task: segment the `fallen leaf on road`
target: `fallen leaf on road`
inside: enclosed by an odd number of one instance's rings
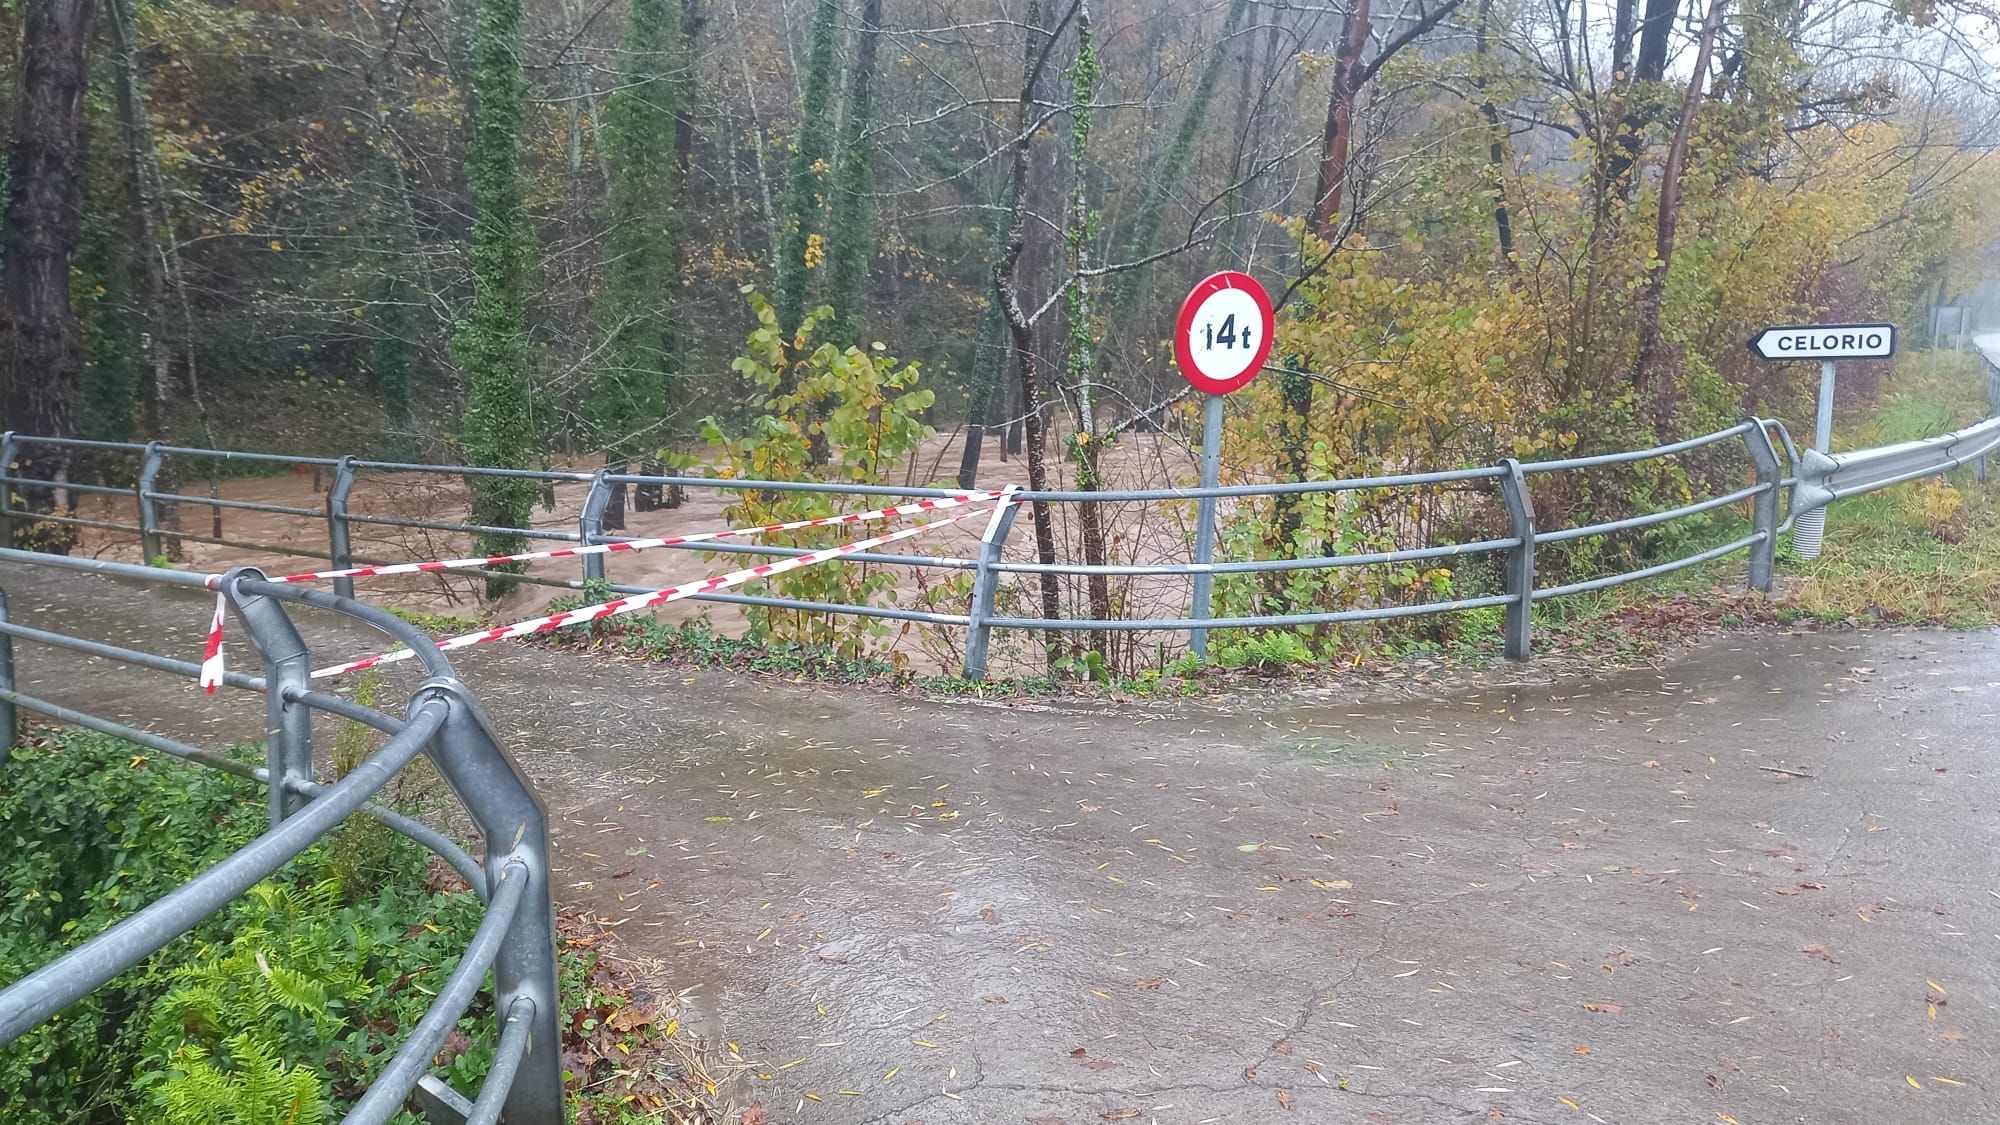
[[[1829,963],[1838,964],[1838,960],[1834,953],[1824,945],[1815,943],[1802,948],[1803,953],[1823,960]]]
[[[1293,1098],[1290,1092],[1282,1090],[1278,1090],[1276,1094],[1277,1101],[1283,1109],[1289,1110],[1292,1108]]]
[[[1602,1001],[1587,1001],[1583,1003],[1584,1009],[1593,1013],[1616,1014],[1625,1011],[1625,1006],[1619,1003]]]
[[[1142,1116],[1143,1111],[1138,1109],[1125,1109],[1104,1112],[1101,1116],[1102,1120],[1111,1121],[1129,1120]]]
[[[1158,990],[1165,982],[1165,978],[1141,978],[1135,982],[1135,988],[1141,990]]]
[[[739,1118],[739,1125],[769,1125],[770,1119],[768,1111],[762,1106],[761,1101],[756,1101],[743,1110]]]

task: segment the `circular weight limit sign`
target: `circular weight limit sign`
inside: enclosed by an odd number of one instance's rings
[[[1257,280],[1240,271],[1222,271],[1205,278],[1194,287],[1180,308],[1175,335],[1176,360],[1184,376],[1195,389],[1214,396],[1231,393],[1250,383],[1272,351],[1275,317],[1269,296]]]

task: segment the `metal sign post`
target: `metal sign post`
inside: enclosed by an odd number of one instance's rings
[[[1778,326],[1767,328],[1747,342],[1750,350],[1761,358],[1772,360],[1820,359],[1821,370],[1813,448],[1822,454],[1830,453],[1837,360],[1843,358],[1886,358],[1894,354],[1897,330],[1891,324],[1838,324],[1806,326]],[[1824,535],[1825,509],[1823,505],[1798,516],[1794,524],[1794,549],[1801,558],[1810,560],[1820,557]]]
[[[1222,271],[1200,281],[1183,302],[1177,321],[1175,344],[1177,364],[1190,385],[1205,395],[1200,487],[1205,491],[1218,488],[1223,422],[1223,396],[1252,382],[1270,354],[1275,333],[1275,313],[1267,293],[1255,279],[1239,271]],[[1210,493],[1199,498],[1195,548],[1195,566],[1205,568],[1213,562],[1216,531],[1217,497]],[[1191,617],[1202,622],[1210,618],[1213,574],[1199,568],[1193,579]],[[1198,626],[1189,631],[1190,649],[1199,660],[1207,657],[1207,628]]]

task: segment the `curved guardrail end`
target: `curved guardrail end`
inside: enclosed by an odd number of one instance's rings
[[[502,943],[493,967],[496,1011],[508,1012],[523,998],[534,1006],[526,1033],[529,1042],[516,1079],[503,1104],[507,1121],[560,1122],[563,1118],[554,913],[546,811],[525,776],[502,748],[482,708],[465,684],[454,677],[439,676],[426,680],[411,697],[411,712],[443,701],[448,713],[427,754],[471,816],[485,843],[484,867],[489,885],[496,891],[503,871],[517,863],[528,880],[519,912]]]

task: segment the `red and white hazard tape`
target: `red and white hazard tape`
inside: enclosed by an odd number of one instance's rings
[[[209,629],[199,673],[199,683],[209,693],[213,695],[224,679],[223,630],[227,605],[225,595],[218,590],[214,612]]]
[[[615,553],[722,540],[817,527],[862,523],[998,500],[1006,503],[1019,486],[1011,486],[999,491],[977,491],[915,501],[862,512],[676,536],[622,540],[618,542],[504,555],[358,567],[331,571],[303,573],[269,578],[274,583],[299,584],[343,578],[384,576],[478,568],[521,562]],[[931,527],[956,523],[976,513],[969,513],[892,535],[788,560],[769,569],[753,568],[722,576],[731,585],[782,572],[916,534]],[[216,609],[208,631],[200,675],[200,685],[211,695],[220,687],[224,676],[223,641],[226,600],[218,591]],[[357,670],[364,665],[314,672],[315,676]],[[209,575],[207,585],[217,587],[222,575]],[[684,587],[658,592],[664,595]]]
[[[595,621],[717,591],[882,546],[989,513],[973,511],[910,527],[899,531],[652,592],[469,633],[436,642],[439,650],[448,651],[485,643],[549,632],[564,626]],[[338,675],[412,658],[413,650],[400,649],[312,671],[312,679]]]
[[[272,582],[294,584],[345,578],[372,577],[486,567],[520,562],[589,556],[737,538],[816,527],[860,523],[953,508],[1000,498],[1001,491],[983,491],[928,499],[862,512],[749,527],[665,537],[632,539],[608,543],[505,555],[350,568],[341,570],[271,577]]]

